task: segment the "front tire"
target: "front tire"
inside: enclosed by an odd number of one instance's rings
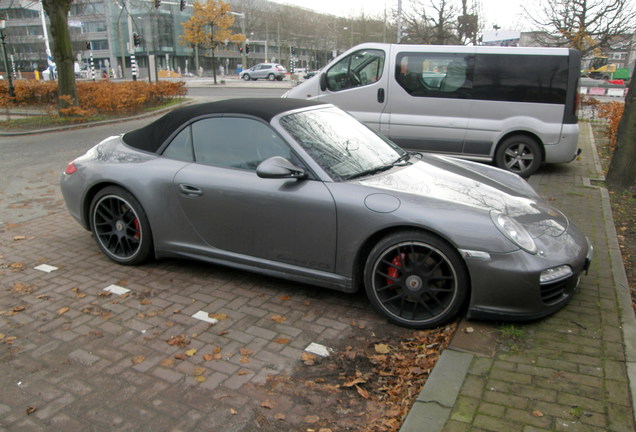
[[[525,178],[529,177],[537,171],[541,164],[541,148],[535,139],[522,135],[516,135],[510,137],[503,141],[497,149],[495,156],[495,162],[498,167],[515,173]]]
[[[153,241],[149,222],[142,207],[132,194],[122,188],[115,186],[103,188],[93,199],[90,209],[90,226],[98,246],[107,257],[120,264],[127,265],[136,265],[148,260],[153,252]]]
[[[250,78],[249,74],[245,73],[247,74],[243,74],[242,79],[245,81],[249,81],[250,79]]]
[[[392,322],[405,327],[420,329],[434,328],[445,324],[457,316],[465,301],[469,288],[468,276],[463,262],[457,251],[444,241],[433,235],[423,232],[407,231],[390,235],[379,241],[369,254],[364,271],[365,288],[368,297],[375,308]]]

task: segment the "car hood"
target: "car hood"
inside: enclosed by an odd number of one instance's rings
[[[568,227],[568,220],[562,213],[546,204],[526,181],[514,174],[482,164],[446,157],[429,155],[409,166],[393,169],[384,173],[359,181],[362,185],[379,189],[399,200],[401,204],[410,200],[416,200],[418,205],[437,207],[443,202],[446,206],[457,207],[457,211],[468,211],[473,210],[475,214],[489,214],[493,211],[503,213],[523,224],[535,239],[545,234],[554,237],[560,236]]]

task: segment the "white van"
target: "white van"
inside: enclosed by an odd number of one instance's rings
[[[580,71],[580,52],[564,48],[531,48],[405,45],[367,43],[352,48],[334,60],[317,76],[288,91],[283,97],[311,99],[332,103],[346,110],[402,147],[411,150],[451,154],[474,160],[494,162],[500,167],[526,177],[534,173],[543,162],[558,163],[571,161],[578,155],[577,90]]]

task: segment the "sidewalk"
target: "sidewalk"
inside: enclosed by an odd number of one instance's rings
[[[511,431],[592,431],[631,432],[635,430],[636,360],[636,323],[611,213],[607,190],[590,184],[590,180],[602,176],[589,125],[582,123],[580,142],[583,152],[580,160],[564,166],[543,167],[538,175],[532,177],[530,183],[544,197],[570,217],[594,243],[595,255],[589,275],[583,277],[578,291],[569,305],[554,315],[538,322],[503,326],[464,322],[448,349],[444,352],[402,427],[400,432]],[[466,332],[469,325],[473,332]]]

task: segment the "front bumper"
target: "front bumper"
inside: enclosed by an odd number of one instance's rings
[[[549,257],[519,251],[508,254],[490,255],[489,259],[466,259],[472,284],[471,298],[467,313],[467,318],[474,319],[516,321],[525,321],[538,319],[550,315],[563,307],[570,301],[578,286],[582,274],[588,271],[593,255],[593,248],[588,239],[582,236],[565,235],[561,240],[564,245],[563,249],[551,253]],[[562,277],[541,283],[541,276],[547,269],[563,267],[568,266],[571,271]]]

